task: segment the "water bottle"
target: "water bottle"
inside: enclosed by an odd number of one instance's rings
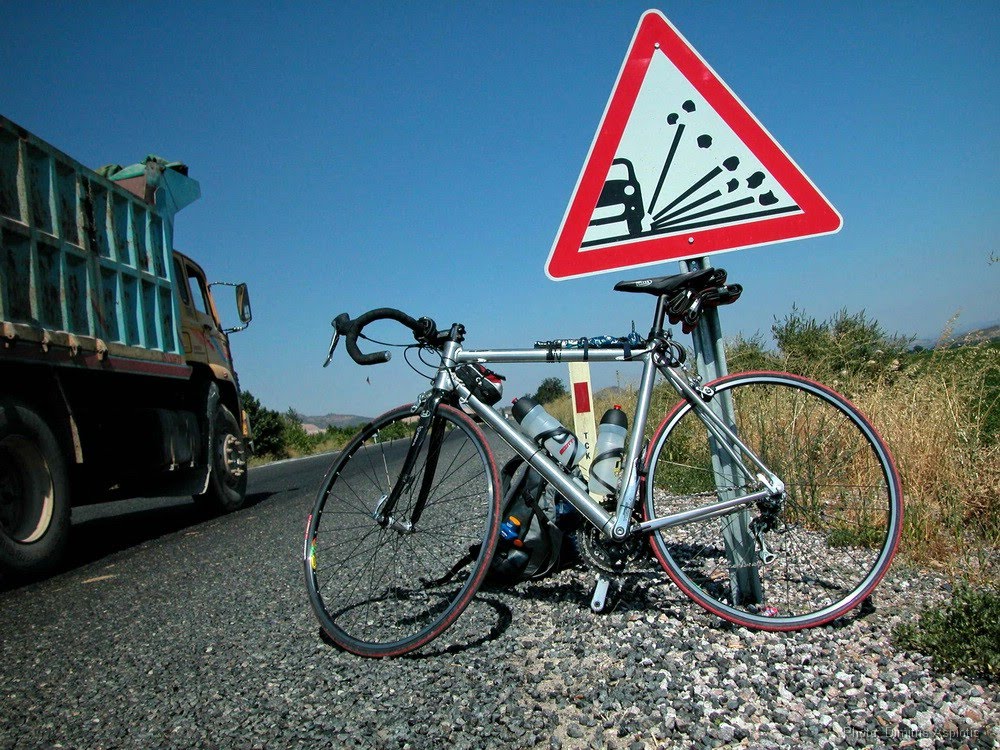
[[[523,432],[537,443],[543,445],[553,458],[568,470],[573,469],[586,452],[585,446],[579,442],[575,435],[568,430],[533,399],[526,396],[515,401],[512,408],[512,414]]]
[[[624,446],[628,425],[627,415],[617,405],[604,414],[599,425],[594,457],[591,465],[588,490],[592,495],[603,497],[615,492],[617,481],[617,475],[624,452]]]

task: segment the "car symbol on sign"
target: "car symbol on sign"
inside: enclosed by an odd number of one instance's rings
[[[617,158],[613,161],[589,225],[594,226],[626,221],[629,236],[635,236],[642,233],[643,204],[640,186],[636,178],[632,163],[626,158]]]

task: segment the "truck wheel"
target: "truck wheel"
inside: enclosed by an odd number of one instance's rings
[[[205,493],[195,498],[212,510],[226,512],[238,509],[244,502],[247,484],[247,454],[245,441],[240,431],[238,422],[228,408],[220,404],[216,408],[212,431],[211,459],[212,463],[208,486]]]
[[[64,551],[70,526],[70,505],[66,467],[57,440],[44,420],[32,409],[17,401],[5,400],[0,403],[0,570],[16,575],[35,575],[50,571],[56,565]]]

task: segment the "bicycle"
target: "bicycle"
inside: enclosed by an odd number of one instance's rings
[[[618,283],[614,290],[653,294],[656,304],[650,334],[636,347],[625,341],[608,348],[564,348],[551,341],[531,349],[465,350],[465,327],[457,323],[440,331],[430,317],[416,319],[394,308],[378,308],[352,319],[345,312],[335,319],[328,364],[342,336],[353,361],[366,366],[388,361],[389,351],[362,353],[357,344],[367,324],[394,319],[413,331],[415,348],[438,358],[431,386],[411,405],[400,406],[371,421],[339,454],[324,479],[307,523],[303,557],[309,597],[323,630],[340,648],[364,656],[396,656],[422,647],[450,627],[472,600],[488,569],[497,543],[501,503],[497,463],[481,428],[462,409],[467,408],[544,477],[585,519],[581,550],[603,577],[624,572],[650,551],[671,580],[692,600],[724,620],[755,629],[790,631],[827,624],[866,600],[886,572],[899,544],[903,512],[899,478],[892,457],[877,432],[849,401],[829,388],[800,376],[776,372],[733,373],[704,384],[685,364],[685,351],[663,325],[680,323],[689,333],[708,308],[736,301],[742,288],[725,284],[724,270],[710,268],[687,273]],[[544,363],[573,361],[642,363],[636,406],[616,491],[599,500],[591,496],[581,478],[568,472],[489,403],[479,367],[487,363]],[[681,397],[647,440],[646,429],[654,383],[659,373]]]

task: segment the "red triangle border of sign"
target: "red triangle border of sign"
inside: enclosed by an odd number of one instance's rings
[[[837,211],[721,79],[660,12],[648,11],[641,18],[546,265],[547,275],[557,280],[663,262],[704,256],[716,252],[838,232],[843,222]],[[677,235],[641,239],[582,251],[580,247],[653,56],[648,51],[659,48],[743,142],[802,210],[798,213],[786,214],[746,223],[701,229]]]

